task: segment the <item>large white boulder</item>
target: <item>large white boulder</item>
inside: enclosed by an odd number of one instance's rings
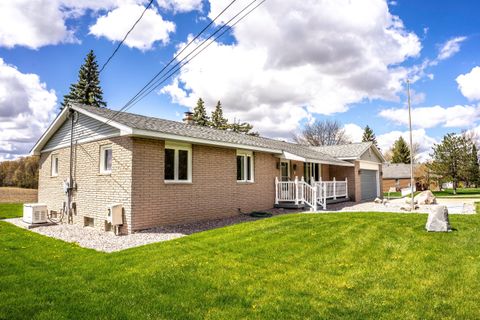
[[[420,193],[416,196],[414,198],[415,203],[420,204],[418,205],[423,205],[436,204],[436,198],[430,190],[427,190]]]
[[[425,227],[427,231],[438,232],[451,232],[451,227],[449,223],[448,210],[446,206],[441,205],[431,206],[431,210],[428,216],[427,222]]]

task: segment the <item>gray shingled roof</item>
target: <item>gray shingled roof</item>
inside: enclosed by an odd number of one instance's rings
[[[353,158],[359,158],[364,153],[372,146],[372,142],[361,142],[359,143],[355,143],[343,145],[322,146],[314,147],[309,147],[316,151],[328,154],[336,158],[342,159]]]
[[[82,109],[102,117],[109,119],[113,117],[113,121],[131,128],[181,136],[209,140],[213,142],[220,142],[285,151],[303,158],[332,163],[340,165],[350,165],[350,163],[337,159],[331,155],[311,149],[308,147],[292,143],[285,142],[262,137],[257,137],[234,132],[193,125],[180,122],[162,119],[123,112],[119,112],[105,108],[101,108],[75,104],[75,107]]]
[[[388,163],[390,164],[383,164],[383,179],[399,179],[410,178],[410,164],[392,164]],[[414,170],[418,165],[414,164]],[[415,169],[414,172],[415,174]]]

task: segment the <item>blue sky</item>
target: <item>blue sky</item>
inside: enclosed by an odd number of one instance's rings
[[[381,148],[385,150],[401,135],[407,136],[405,79],[411,79],[414,125],[414,140],[421,146],[421,158],[426,159],[432,145],[446,133],[467,130],[479,132],[480,88],[480,63],[480,33],[476,15],[480,8],[480,4],[472,1],[386,1],[381,0],[355,1],[294,1],[269,0],[238,24],[229,35],[214,43],[183,70],[128,111],[176,120],[201,96],[210,108],[221,99],[228,117],[250,122],[264,135],[288,140],[304,123],[318,119],[337,119],[343,123],[352,140],[358,140],[363,127],[368,124],[377,135]],[[0,2],[0,159],[10,159],[26,154],[57,113],[58,106],[71,83],[76,81],[78,69],[88,51],[94,49],[99,65],[103,64],[148,2],[140,0],[56,0],[21,1]],[[226,0],[155,0],[152,7],[101,75],[104,96],[109,108],[120,109],[188,40],[189,35],[196,33],[230,2]],[[238,0],[222,18],[231,16],[251,1]]]

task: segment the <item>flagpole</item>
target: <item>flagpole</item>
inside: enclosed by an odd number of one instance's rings
[[[414,188],[413,167],[413,149],[412,128],[411,113],[411,109],[410,88],[410,82],[407,78],[407,89],[408,105],[409,123],[409,127],[410,149],[410,176],[411,198],[411,210],[413,213],[414,209]]]

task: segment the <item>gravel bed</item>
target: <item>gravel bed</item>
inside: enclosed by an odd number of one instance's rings
[[[131,234],[118,236],[114,235],[113,232],[106,232],[90,227],[86,227],[76,224],[73,225],[64,223],[55,225],[41,226],[29,229],[27,224],[23,222],[22,218],[15,218],[2,220],[37,233],[72,243],[76,243],[82,247],[104,252],[113,252],[148,244],[176,239],[188,235],[199,232],[245,222],[252,221],[265,218],[255,218],[245,214],[235,216],[195,223],[153,228],[140,231]],[[275,215],[288,213],[299,212],[299,210],[272,209],[266,211]]]

